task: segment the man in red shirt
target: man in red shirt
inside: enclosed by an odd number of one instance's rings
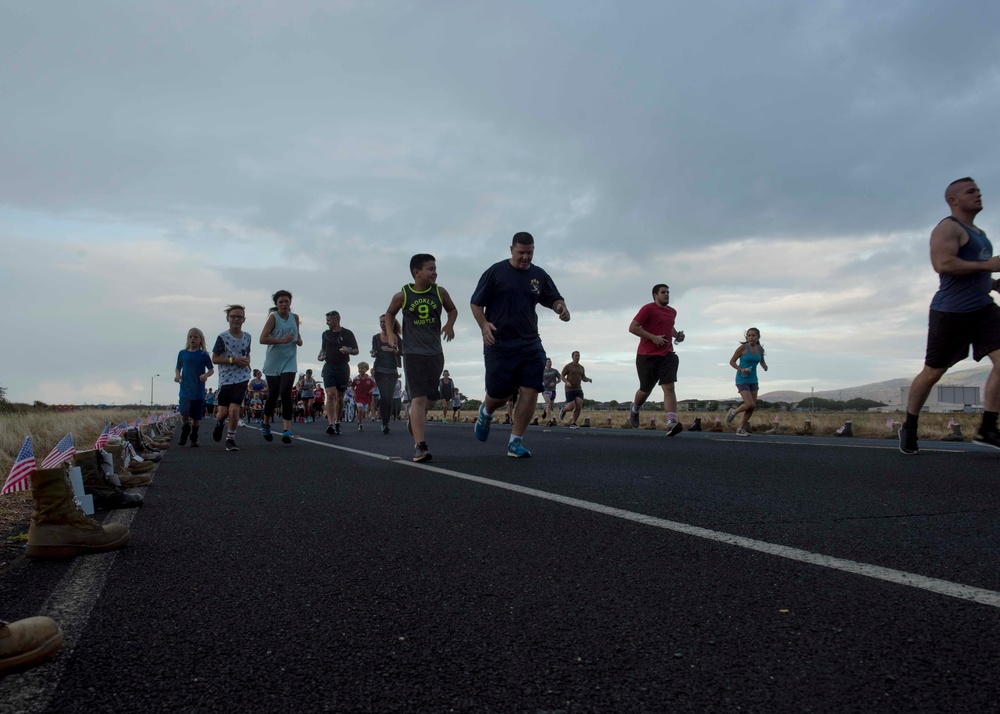
[[[627,424],[633,428],[640,427],[639,412],[657,382],[662,387],[664,395],[664,409],[667,415],[667,436],[675,436],[684,429],[676,417],[677,400],[675,386],[679,359],[673,349],[673,341],[682,342],[685,334],[675,329],[676,310],[669,306],[669,286],[657,283],[652,289],[653,301],[643,306],[629,325],[629,331],[641,339],[637,349],[636,366],[640,384],[629,412]]]
[[[356,417],[358,424],[358,431],[364,431],[364,421],[370,410],[374,391],[376,387],[376,382],[368,373],[369,365],[365,362],[361,362],[357,365],[359,373],[350,383],[353,391],[356,409]]]

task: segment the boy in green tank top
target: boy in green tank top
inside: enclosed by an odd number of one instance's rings
[[[410,268],[413,282],[403,286],[393,297],[385,315],[386,324],[391,324],[398,312],[402,312],[403,367],[410,396],[410,416],[408,424],[414,440],[414,462],[430,461],[431,457],[424,436],[427,407],[439,399],[438,388],[444,365],[442,338],[450,342],[454,337],[454,326],[458,312],[448,292],[437,284],[436,260],[431,254],[419,254],[411,257]],[[387,331],[387,344],[394,347],[397,339],[392,331]],[[442,312],[447,312],[447,320],[442,327],[441,321]]]

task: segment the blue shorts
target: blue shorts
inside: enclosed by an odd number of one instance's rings
[[[751,383],[740,383],[736,384],[736,386],[738,393],[746,391],[753,392],[757,392],[759,388],[759,383],[755,382]]]
[[[204,417],[205,411],[205,400],[201,399],[197,400],[193,400],[186,398],[179,399],[179,412],[182,417],[187,417],[200,422]]]
[[[509,353],[490,351],[484,352],[486,394],[493,399],[506,399],[515,393],[518,388],[526,388],[540,393],[543,389],[543,375],[545,368],[546,356],[544,350],[539,349],[528,352],[513,352]]]

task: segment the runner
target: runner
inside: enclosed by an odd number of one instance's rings
[[[298,396],[302,400],[304,423],[310,423],[314,421],[313,414],[313,407],[316,385],[312,369],[307,369],[305,373],[301,375],[298,384]]]
[[[485,442],[488,438],[494,411],[504,405],[520,387],[520,396],[507,448],[507,455],[516,458],[530,457],[531,453],[524,445],[523,438],[537,403],[537,397],[543,386],[543,375],[546,359],[538,331],[536,308],[538,304],[551,309],[565,322],[570,320],[570,313],[550,276],[541,268],[533,264],[534,240],[530,233],[520,232],[513,236],[509,258],[490,266],[481,277],[471,300],[471,310],[481,331],[484,347],[486,394],[475,424],[476,439]]]
[[[317,359],[325,362],[322,374],[326,395],[327,407],[326,411],[328,424],[326,431],[327,435],[341,435],[340,425],[344,411],[343,396],[350,382],[350,356],[359,354],[358,344],[353,332],[341,326],[340,312],[333,310],[325,314],[328,328],[322,335],[322,347]]]
[[[743,414],[740,424],[736,432],[737,436],[749,437],[749,432],[745,428],[755,408],[759,385],[756,369],[758,364],[767,372],[768,368],[764,357],[765,351],[760,342],[760,331],[755,327],[751,327],[745,333],[745,342],[741,343],[734,353],[730,361],[730,365],[737,370],[736,381],[736,387],[744,403],[735,409],[729,409],[725,420],[727,425],[731,425],[737,414]]]
[[[403,366],[410,398],[410,412],[408,424],[414,440],[413,460],[419,462],[427,461],[432,458],[424,438],[427,407],[438,399],[437,387],[444,365],[442,338],[450,342],[454,337],[454,325],[458,312],[448,292],[437,284],[436,260],[431,254],[417,254],[410,259],[410,271],[415,282],[406,285],[394,295],[385,315],[387,321],[394,321],[397,313],[402,310]],[[388,343],[395,346],[396,338],[394,333],[386,332]],[[447,312],[447,322],[441,327],[441,311]]]
[[[198,447],[198,430],[205,413],[206,397],[205,384],[208,378],[215,373],[211,358],[205,349],[205,334],[198,328],[191,328],[187,333],[186,348],[178,353],[175,371],[175,382],[180,383],[178,408],[183,421],[178,445],[185,446],[190,435],[191,447]]]
[[[376,387],[376,381],[368,374],[369,364],[363,361],[358,364],[359,374],[351,382],[351,387],[353,391],[359,432],[364,432],[364,420],[369,413],[372,405],[373,393]]]
[[[292,392],[297,370],[297,347],[303,345],[299,330],[299,316],[291,312],[292,293],[285,290],[280,290],[272,296],[273,303],[260,336],[260,343],[268,346],[262,371],[268,383],[268,396],[265,405],[262,432],[265,440],[272,441],[271,422],[274,416],[276,404],[280,396],[283,425],[282,444],[292,444],[291,426],[294,406]]]
[[[677,402],[675,387],[679,360],[673,348],[674,338],[678,343],[684,341],[684,333],[675,329],[676,310],[669,306],[669,286],[657,283],[652,289],[653,301],[642,306],[630,324],[628,331],[640,338],[636,358],[636,367],[640,383],[629,411],[627,425],[633,428],[640,428],[639,412],[657,383],[662,387],[664,396],[664,408],[667,419],[667,436],[675,436],[684,429],[676,418]]]
[[[245,319],[245,309],[243,305],[234,304],[226,307],[225,311],[229,329],[218,335],[213,350],[212,362],[219,366],[219,388],[217,394],[216,425],[213,431],[213,441],[220,442],[228,419],[225,447],[227,451],[239,451],[235,437],[241,414],[241,409],[248,387],[248,383],[252,376],[250,364],[251,337],[242,330]]]
[[[973,224],[982,207],[981,192],[973,179],[966,177],[953,182],[946,188],[945,197],[952,214],[939,222],[932,232],[930,240],[931,267],[940,275],[939,289],[930,303],[929,327],[924,367],[913,381],[908,397],[905,422],[899,432],[899,449],[905,454],[918,455],[918,416],[932,388],[950,368],[968,356],[971,344],[976,362],[988,355],[993,365],[984,389],[982,423],[973,442],[979,445],[1000,449],[1000,435],[997,431],[997,418],[1000,407],[1000,310],[990,294],[992,290],[1000,290],[1000,281],[993,281],[990,273],[1000,271],[1000,256],[994,256],[991,243],[984,232]]]
[[[394,407],[394,402],[398,396],[394,391],[398,385],[399,369],[401,365],[401,343],[399,322],[393,320],[391,329],[396,337],[395,345],[390,345],[388,341],[386,319],[384,314],[379,317],[380,332],[372,337],[373,374],[380,394],[379,407],[383,436],[390,432],[389,423]]]
[[[565,387],[565,403],[560,412],[560,420],[565,419],[565,413],[572,408],[573,412],[569,429],[578,429],[577,423],[582,410],[584,395],[582,388],[582,382],[590,383],[594,381],[586,376],[585,369],[580,363],[580,354],[577,350],[571,354],[572,361],[564,366],[560,375]]]
[[[447,423],[447,414],[455,395],[456,390],[454,383],[450,378],[450,374],[448,370],[444,370],[442,377],[438,385],[438,392],[442,405],[442,423]]]
[[[461,418],[461,412],[463,396],[456,388],[452,400],[452,412],[453,422],[457,423]]]
[[[542,417],[545,422],[552,421],[554,416],[554,403],[557,385],[562,382],[559,371],[552,367],[552,360],[547,357],[543,377],[543,396],[545,404]]]

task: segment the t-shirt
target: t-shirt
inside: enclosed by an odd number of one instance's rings
[[[560,375],[559,371],[554,368],[546,368],[543,373],[543,386],[545,391],[551,391],[555,389]]]
[[[538,304],[550,309],[562,297],[550,276],[540,267],[532,265],[526,270],[517,269],[506,259],[493,265],[483,273],[471,299],[471,304],[483,307],[487,321],[497,328],[494,334],[495,344],[491,346],[484,345],[484,352],[497,352],[526,351],[541,347],[541,340],[538,332],[536,308]]]
[[[571,362],[566,365],[563,369],[562,375],[565,383],[565,389],[569,391],[580,390],[583,378],[585,377],[585,369],[582,364]]]
[[[453,396],[455,389],[454,381],[450,379],[446,382],[442,379],[439,382],[439,387],[438,391],[441,399],[446,400],[450,400]]]
[[[214,355],[226,357],[249,357],[251,348],[251,337],[244,331],[239,337],[232,335],[228,330],[218,336],[212,351]],[[232,384],[247,383],[252,377],[252,372],[249,366],[223,364],[218,366],[219,387]]]
[[[179,352],[175,369],[181,369],[181,379],[179,393],[179,398],[197,401],[205,399],[206,393],[205,383],[198,378],[213,368],[212,360],[206,351],[200,349],[195,351],[183,350]]]
[[[325,354],[325,363],[332,365],[344,365],[350,363],[350,354],[340,353],[341,347],[347,347],[357,350],[358,346],[355,336],[350,330],[342,327],[339,331],[325,330],[322,335],[322,345],[321,349]]]
[[[653,341],[641,337],[636,353],[643,355],[665,355],[673,351],[673,336],[676,310],[669,306],[661,307],[653,301],[640,308],[634,319],[642,328],[651,334],[664,336],[668,339],[663,346],[657,346]]]
[[[370,404],[372,400],[372,396],[376,387],[375,381],[369,374],[355,376],[351,381],[351,386],[353,390],[355,402],[359,404]]]

